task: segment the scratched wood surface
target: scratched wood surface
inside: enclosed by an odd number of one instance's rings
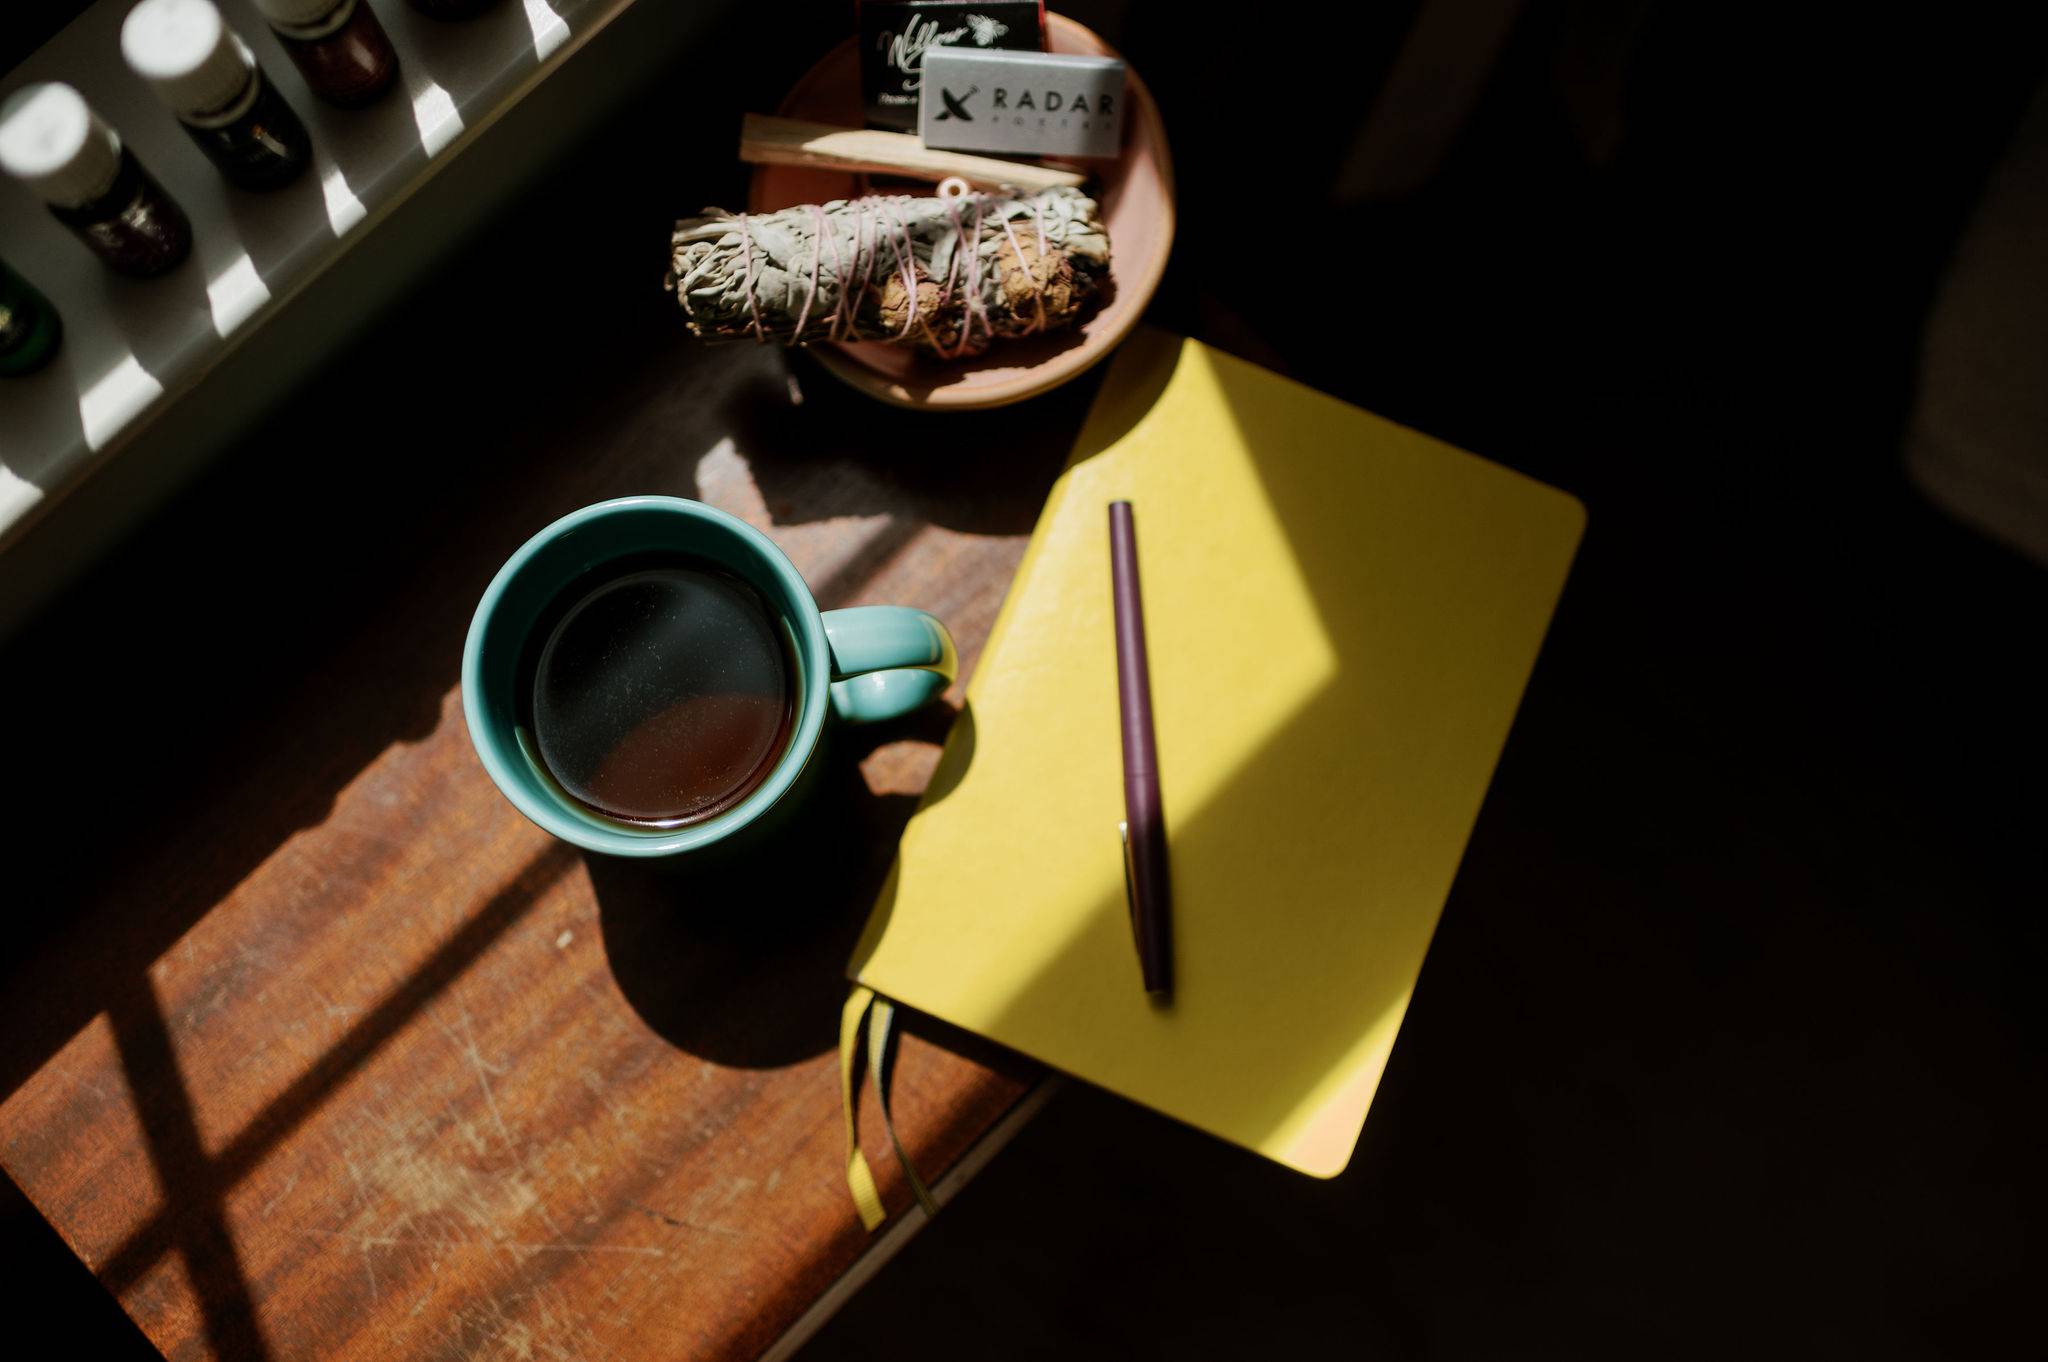
[[[840,732],[800,836],[750,859],[671,873],[581,855],[526,824],[497,794],[470,751],[455,685],[463,632],[484,582],[522,538],[566,509],[628,491],[692,495],[741,515],[784,545],[825,606],[891,601],[929,608],[952,626],[971,669],[1094,382],[1014,411],[939,420],[880,410],[774,350],[696,348],[663,315],[634,311],[573,356],[542,356],[484,334],[519,317],[511,300],[452,337],[430,302],[386,328],[8,650],[0,712],[31,716],[14,756],[40,789],[9,854],[33,889],[0,1001],[0,1164],[170,1358],[744,1358],[759,1354],[867,1245],[844,1191],[834,1045],[844,959],[956,704],[887,729]],[[928,1175],[945,1169],[1020,1096],[1034,1076],[1018,1061],[931,1028],[906,1037],[895,1083],[902,1134]],[[392,403],[407,407],[404,429],[366,438],[362,421]],[[909,1200],[892,1159],[876,1162],[892,1210]]]

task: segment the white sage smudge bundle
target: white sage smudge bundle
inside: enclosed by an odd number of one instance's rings
[[[773,338],[791,346],[817,341],[866,340],[902,343],[948,359],[981,354],[995,340],[1066,327],[1079,317],[1108,274],[1110,246],[1094,200],[1074,189],[1060,188],[1025,197],[971,193],[955,198],[873,197],[799,206],[760,216],[712,211],[676,224],[666,288],[674,292],[694,334],[707,338]]]

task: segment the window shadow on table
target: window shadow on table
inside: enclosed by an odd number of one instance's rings
[[[222,1355],[263,1356],[267,1284],[236,1256],[228,1199],[258,1164],[576,863],[564,848],[523,868],[382,1006],[363,1017],[222,1149],[206,1150],[194,1124],[199,1099],[173,1061],[181,1023],[152,993],[149,967],[300,834],[327,822],[347,787],[386,752],[430,739],[445,725],[467,619],[490,576],[518,542],[567,509],[631,491],[702,495],[694,470],[705,450],[748,418],[733,407],[790,402],[779,352],[703,350],[621,260],[621,226],[591,223],[576,194],[560,194],[532,209],[574,247],[591,345],[543,354],[521,340],[525,302],[496,285],[526,262],[522,232],[508,229],[470,245],[463,269],[421,290],[102,563],[6,647],[0,702],[36,719],[9,753],[37,800],[15,817],[25,899],[36,907],[0,960],[0,1094],[12,1096],[102,1012],[114,1027],[125,1081],[165,1200],[95,1265],[100,1283],[122,1296],[157,1272],[184,1270],[205,1315],[192,1333]],[[592,866],[608,953],[640,962],[619,979],[632,1005],[678,1047],[736,1067],[785,1064],[832,1047],[845,961],[916,798],[866,788],[859,757],[878,744],[943,737],[952,712],[936,708],[901,724],[847,731],[821,764],[803,856],[702,871],[694,890],[750,899],[755,915],[707,921],[636,867]],[[827,604],[852,599],[922,523],[1027,527],[1066,446],[1014,412],[968,424],[1012,434],[977,468],[927,437],[950,423],[885,414],[847,392],[785,428],[817,439],[763,465],[775,488],[815,519],[867,511],[896,518],[888,534],[818,577]],[[373,882],[399,842],[351,842],[348,884]],[[134,815],[113,835],[76,811],[102,807],[111,768]],[[146,685],[152,726],[146,742],[113,723]],[[1032,468],[1000,452],[1030,442]],[[845,459],[832,432],[857,432]],[[750,456],[776,438],[734,442]]]
[[[272,1355],[262,1333],[255,1291],[230,1231],[226,1207],[231,1192],[291,1133],[320,1110],[334,1090],[398,1033],[531,907],[574,863],[565,844],[550,843],[376,1007],[362,1014],[336,1042],[216,1153],[204,1149],[192,1095],[174,1059],[175,1043],[161,1002],[147,980],[115,994],[107,1007],[125,1081],[164,1193],[164,1204],[95,1267],[101,1283],[118,1298],[138,1286],[166,1254],[176,1252],[201,1310],[201,1329],[218,1356],[258,1360]]]
[[[833,727],[797,791],[800,802],[784,821],[744,835],[742,843],[660,863],[585,853],[607,958],[623,996],[650,1028],[686,1052],[722,1066],[759,1069],[799,1063],[835,1046],[847,960],[890,869],[898,839],[920,797],[869,791],[858,762],[876,746],[907,738],[937,742],[953,729],[946,762],[925,797],[943,799],[973,754],[974,728],[971,710],[934,706],[902,721],[865,728]]]

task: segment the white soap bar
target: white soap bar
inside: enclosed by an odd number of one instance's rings
[[[1125,65],[1120,59],[960,47],[934,47],[924,53],[920,107],[920,136],[925,147],[1041,156],[1114,157],[1120,153]]]

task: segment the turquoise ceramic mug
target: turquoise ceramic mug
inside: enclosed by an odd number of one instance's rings
[[[488,774],[516,808],[548,832],[588,850],[632,857],[670,856],[714,845],[757,823],[791,796],[819,747],[829,719],[866,723],[907,714],[943,692],[958,670],[953,641],[941,622],[923,611],[882,605],[821,612],[797,569],[770,539],[744,522],[705,504],[673,497],[639,496],[598,503],[564,516],[528,540],[496,574],[475,610],[461,667],[464,713],[470,736]],[[774,608],[795,662],[795,706],[789,744],[766,778],[737,805],[702,821],[675,828],[641,828],[597,815],[565,794],[542,766],[520,711],[521,664],[532,629],[564,589],[611,561],[667,551],[708,560],[749,582]]]

